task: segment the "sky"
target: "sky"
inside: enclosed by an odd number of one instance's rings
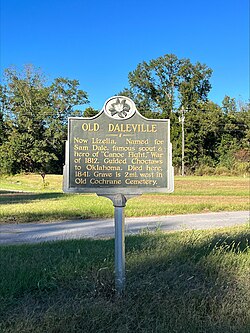
[[[20,71],[25,64],[32,64],[43,71],[50,82],[57,77],[65,77],[79,80],[81,89],[87,92],[90,102],[89,106],[100,109],[108,98],[128,87],[128,73],[134,70],[140,62],[157,58],[166,54],[174,54],[179,58],[189,58],[192,63],[201,62],[213,70],[211,79],[212,89],[209,95],[209,99],[220,105],[225,95],[245,102],[249,100],[249,0],[243,0],[145,0],[42,0],[1,0],[1,39],[0,62],[1,78],[5,68],[15,65]]]

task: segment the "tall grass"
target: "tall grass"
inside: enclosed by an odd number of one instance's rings
[[[248,333],[250,329],[250,249],[249,244],[250,230],[247,226],[228,230],[203,232],[199,231],[164,234],[160,232],[153,234],[144,233],[136,236],[126,237],[126,272],[127,282],[125,295],[122,299],[116,296],[114,288],[114,240],[78,240],[34,245],[8,246],[0,248],[1,262],[4,268],[0,270],[0,331],[4,333],[10,332],[29,333],[81,332],[96,333],[111,332],[204,333]]]

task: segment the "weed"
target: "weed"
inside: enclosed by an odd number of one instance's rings
[[[126,237],[126,290],[123,298],[116,297],[114,286],[114,240],[79,240],[49,243],[34,245],[10,246],[0,248],[1,262],[4,268],[0,270],[0,331],[4,333],[11,332],[27,333],[84,332],[93,333],[116,332],[199,333],[248,333],[250,326],[250,273],[249,226],[216,231],[202,231],[178,232],[167,234],[159,232]]]

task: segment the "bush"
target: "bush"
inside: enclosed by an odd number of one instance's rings
[[[227,176],[232,174],[231,173],[231,172],[227,167],[219,165],[219,166],[216,167],[215,171],[215,175]]]
[[[200,165],[195,171],[195,175],[199,176],[208,175],[214,175],[215,173],[215,169],[213,167],[206,165]]]
[[[237,175],[245,175],[243,176],[249,175],[250,169],[250,164],[247,162],[235,162],[234,165],[233,170],[236,176]]]

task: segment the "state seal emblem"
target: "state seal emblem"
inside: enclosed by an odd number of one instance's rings
[[[111,118],[117,120],[123,120],[128,119],[133,116],[136,110],[135,106],[133,102],[133,101],[126,97],[122,96],[114,96],[107,101],[104,106],[104,110],[105,114],[109,116]]]

